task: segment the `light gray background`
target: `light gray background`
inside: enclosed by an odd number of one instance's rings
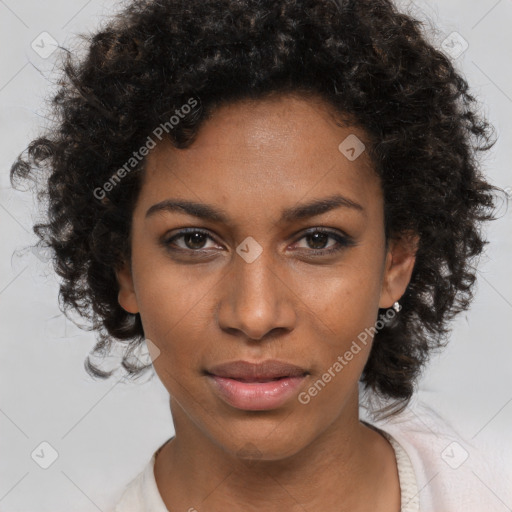
[[[116,5],[103,0],[52,0],[47,2],[0,0],[0,36],[1,58],[0,91],[0,225],[2,242],[0,248],[0,511],[107,511],[118,497],[121,487],[141,470],[155,449],[174,433],[168,406],[168,394],[156,377],[137,384],[127,384],[118,377],[106,382],[92,380],[83,369],[83,360],[94,344],[94,335],[79,329],[61,315],[57,301],[58,285],[51,268],[32,252],[21,250],[35,240],[30,227],[37,218],[31,194],[11,190],[8,176],[10,165],[17,155],[48,121],[44,100],[54,89],[56,78],[52,73],[59,51],[44,59],[30,46],[34,40],[42,50],[41,33],[46,31],[64,47],[77,46],[73,34],[94,30]],[[512,253],[512,212],[503,210],[501,219],[490,224],[487,233],[491,244],[481,262],[476,299],[470,311],[457,320],[449,347],[440,356],[435,356],[420,384],[419,397],[434,407],[475,445],[490,447],[512,459],[512,344],[509,321],[512,315],[511,257]],[[436,0],[399,3],[417,15],[431,19],[439,30],[431,37],[437,46],[455,30],[470,44],[466,52],[456,59],[501,138],[484,163],[491,181],[512,193],[512,128],[510,120],[512,113],[512,0]],[[42,469],[30,456],[46,440],[58,453],[57,461],[47,469]],[[512,510],[512,503],[501,502],[504,510]],[[481,482],[492,491],[492,482]],[[46,458],[50,450],[43,448]]]

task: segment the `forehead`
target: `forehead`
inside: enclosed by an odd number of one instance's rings
[[[365,135],[362,129],[340,125],[327,104],[316,98],[304,98],[293,96],[282,96],[277,98],[236,102],[219,108],[201,126],[195,141],[187,149],[176,149],[168,142],[162,142],[148,154],[140,200],[146,204],[163,200],[169,197],[179,197],[221,205],[227,209],[231,205],[246,204],[253,214],[272,205],[289,205],[305,199],[341,193],[359,203],[379,202],[380,184],[364,145]]]

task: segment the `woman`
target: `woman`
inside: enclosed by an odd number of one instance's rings
[[[53,250],[64,303],[91,320],[100,337],[94,353],[105,355],[117,341],[127,344],[123,367],[134,377],[152,366],[169,392],[175,435],[158,449],[138,477],[124,491],[115,511],[241,510],[406,511],[494,510],[487,489],[472,485],[473,474],[490,470],[448,426],[424,409],[421,415],[409,408],[416,381],[432,350],[444,344],[451,318],[471,305],[475,260],[485,248],[479,225],[493,218],[494,190],[479,170],[475,153],[492,147],[489,126],[478,115],[467,85],[446,57],[425,40],[416,21],[398,12],[388,0],[214,0],[190,1],[133,1],[113,22],[92,37],[86,58],[66,63],[66,78],[54,102],[59,119],[55,131],[34,141],[12,169],[13,181],[46,169],[49,218],[34,229]],[[88,358],[86,368],[95,377],[110,376]],[[141,366],[136,353],[146,345],[152,361]],[[358,408],[365,404],[376,414],[361,419]]]

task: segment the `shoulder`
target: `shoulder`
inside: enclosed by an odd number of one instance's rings
[[[146,469],[140,473],[124,487],[121,497],[111,512],[134,512],[137,510],[143,510],[143,477],[146,470]]]
[[[367,411],[361,410],[361,419],[377,427],[393,437],[402,447],[409,457],[416,477],[421,512],[447,512],[463,510],[467,512],[500,511],[511,504],[510,490],[512,481],[510,467],[500,460],[498,454],[491,454],[471,440],[465,438],[444,418],[426,404],[415,398],[405,410],[393,417],[381,420],[375,418]]]
[[[111,512],[139,512],[143,511],[154,512],[168,512],[159,493],[154,475],[154,466],[157,450],[151,457],[141,472],[123,488],[121,497]]]

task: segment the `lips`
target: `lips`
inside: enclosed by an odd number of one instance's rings
[[[275,360],[268,360],[261,363],[251,363],[247,361],[240,360],[234,362],[226,363],[215,366],[208,370],[207,373],[215,376],[233,379],[246,382],[266,382],[288,377],[299,377],[308,374],[307,370],[295,365]]]
[[[205,372],[214,392],[226,403],[235,408],[243,410],[262,411],[280,408],[290,401],[309,374],[305,369],[295,365],[274,360],[268,360],[258,364],[245,361],[236,361],[215,366]]]

